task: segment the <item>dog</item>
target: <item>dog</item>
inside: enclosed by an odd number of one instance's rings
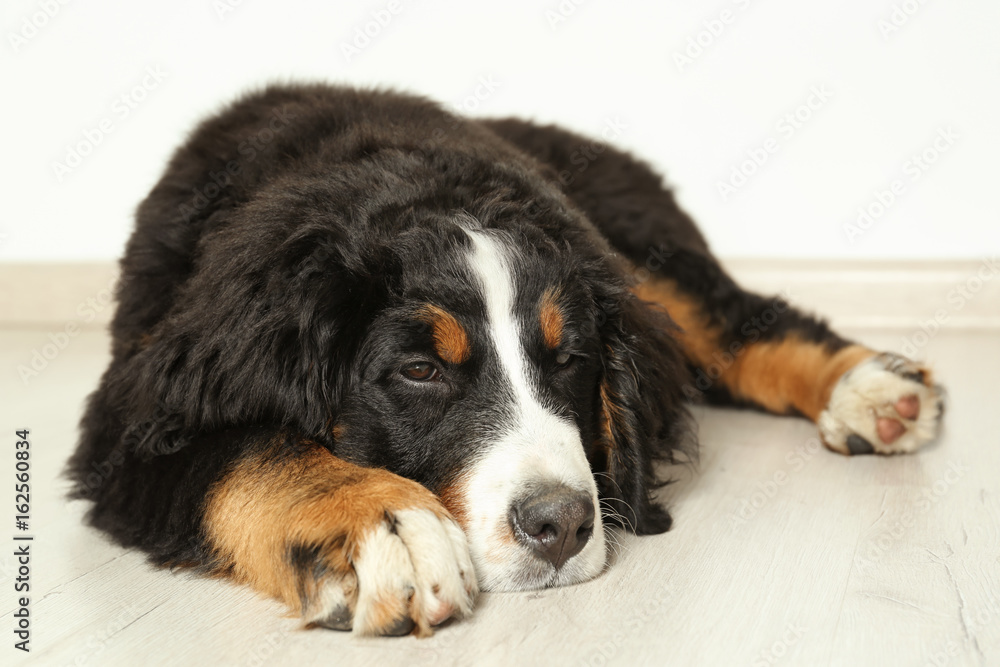
[[[654,499],[657,463],[695,460],[696,438],[686,405],[692,400],[748,406],[814,421],[827,448],[842,455],[910,453],[936,436],[943,396],[927,367],[850,341],[785,302],[744,291],[727,275],[659,175],[637,158],[561,129],[515,119],[460,119],[423,98],[393,92],[318,85],[273,85],[243,97],[197,127],[141,206],[121,264],[110,365],[87,403],[77,450],[68,464],[74,497],[89,500],[88,521],[124,546],[144,550],[155,564],[188,567],[233,580],[285,603],[305,624],[371,635],[429,634],[442,622],[471,613],[478,590],[513,591],[575,584],[597,576],[606,565],[605,529],[617,525],[643,535],[668,531],[672,518]]]

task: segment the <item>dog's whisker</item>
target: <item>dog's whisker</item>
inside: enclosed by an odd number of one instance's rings
[[[623,536],[618,533],[614,526],[605,526],[605,538],[610,547],[614,552],[617,558],[619,558],[630,550],[630,546],[623,540]]]
[[[635,532],[635,525],[638,521],[637,515],[634,509],[623,497],[615,499],[627,508],[632,515],[634,521],[628,521],[621,513],[615,512],[615,516],[624,523],[627,523],[630,529]],[[616,487],[620,496],[624,495],[620,486],[615,479],[608,474],[603,472],[594,472],[593,474],[607,479]],[[601,502],[608,502],[608,499],[604,498]]]
[[[601,506],[603,514],[618,520],[624,525],[627,525],[632,532],[636,532],[635,524],[613,507],[608,499],[600,499],[599,502]],[[624,504],[631,512],[634,518],[636,516],[634,511],[628,503],[623,500],[616,501]]]

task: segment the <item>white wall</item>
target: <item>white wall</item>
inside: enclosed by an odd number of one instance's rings
[[[700,221],[719,254],[732,257],[973,258],[1000,252],[1000,205],[997,198],[1000,146],[1000,3],[993,1],[858,0],[812,3],[790,0],[733,0],[633,3],[592,0],[478,2],[401,0],[387,25],[349,60],[342,50],[378,11],[388,17],[389,0],[354,3],[246,0],[172,0],[168,2],[4,0],[2,21],[3,214],[0,218],[0,258],[8,261],[109,259],[119,256],[130,229],[132,211],[154,182],[172,150],[196,120],[243,89],[276,78],[310,78],[391,86],[421,92],[452,105],[465,101],[479,115],[523,115],[597,134],[611,118],[627,125],[616,142],[636,151],[669,175],[683,203]],[[748,155],[766,146],[775,152],[725,201],[717,188]],[[878,208],[877,191],[889,189],[898,180],[895,201],[865,230],[849,239],[843,226],[856,220],[858,206]],[[65,162],[67,151],[101,127],[111,129],[75,169],[57,176],[54,164]],[[679,67],[675,56],[697,39],[708,45],[691,62]],[[923,171],[908,161],[926,150],[936,161]],[[806,119],[793,131],[781,118],[797,111]],[[816,89],[829,92],[812,100],[815,110],[801,109]],[[128,110],[120,96],[144,97]],[[902,26],[883,36],[893,17]],[[160,82],[146,76],[147,70],[162,71]],[[490,94],[479,82],[494,81]]]

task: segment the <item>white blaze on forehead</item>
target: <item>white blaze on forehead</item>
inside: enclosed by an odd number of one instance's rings
[[[515,313],[515,289],[512,278],[513,272],[509,259],[504,256],[503,247],[495,240],[482,233],[470,233],[474,248],[472,267],[479,279],[486,306],[489,329],[501,366],[514,393],[516,404],[520,411],[541,408],[528,381],[528,372],[520,332]],[[521,414],[522,419],[527,415]]]
[[[479,283],[486,308],[487,326],[498,362],[503,387],[511,392],[509,398],[513,408],[504,424],[496,424],[497,441],[483,443],[483,453],[466,476],[465,491],[470,548],[482,586],[487,589],[518,589],[574,583],[595,576],[603,567],[605,559],[604,536],[597,504],[597,491],[576,424],[544,407],[532,381],[531,362],[527,358],[516,314],[515,268],[502,241],[481,231],[468,231],[474,247],[468,262]],[[517,543],[510,531],[509,516],[511,505],[540,485],[560,483],[590,494],[595,505],[595,524],[593,536],[583,550],[571,559],[555,574],[551,565],[543,564],[526,547]]]

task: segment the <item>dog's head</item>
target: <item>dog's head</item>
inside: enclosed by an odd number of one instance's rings
[[[334,452],[350,461],[379,466],[420,482],[437,493],[466,530],[482,588],[496,590],[516,590],[570,584],[591,578],[602,570],[606,557],[604,522],[608,519],[642,532],[661,532],[669,526],[669,516],[650,500],[653,460],[668,456],[687,426],[677,392],[685,370],[660,316],[638,301],[600,258],[579,253],[532,228],[484,229],[461,217],[457,222],[424,223],[392,239],[380,252],[377,295],[368,290],[364,303],[353,305],[362,316],[355,334],[347,372],[340,375]]]
[[[473,214],[425,215],[390,208],[361,224],[329,224],[330,212],[317,213],[317,197],[303,191],[267,200],[266,211],[243,211],[244,219],[207,240],[204,253],[217,256],[193,280],[187,294],[204,302],[187,306],[190,322],[176,321],[175,350],[162,340],[155,365],[187,392],[165,402],[170,411],[187,415],[180,429],[213,428],[252,420],[282,424],[329,447],[335,455],[358,464],[381,467],[422,483],[437,494],[465,528],[482,588],[494,590],[530,589],[575,583],[598,575],[606,562],[605,526],[609,521],[641,533],[663,532],[671,519],[652,499],[655,460],[670,459],[689,433],[680,390],[687,372],[665,315],[637,299],[604,247],[591,247],[587,233],[537,221],[482,221]],[[199,351],[179,350],[197,337],[185,330],[200,327]],[[167,397],[171,390],[165,383],[154,391]],[[191,365],[188,379],[181,376],[181,365]],[[155,440],[146,449],[159,454]]]

